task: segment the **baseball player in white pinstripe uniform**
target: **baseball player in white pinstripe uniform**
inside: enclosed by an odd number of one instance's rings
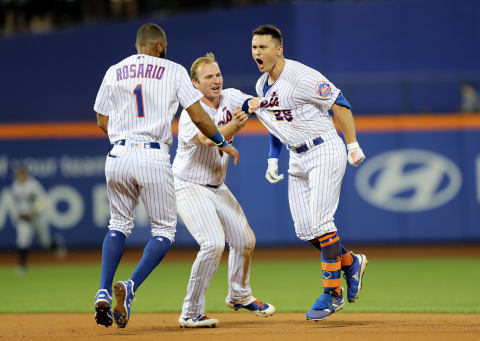
[[[14,223],[16,228],[17,234],[16,244],[18,249],[18,263],[17,272],[21,275],[25,274],[27,270],[27,262],[29,251],[32,245],[34,236],[37,235],[41,246],[45,249],[50,249],[55,251],[57,257],[62,258],[66,255],[66,250],[63,239],[58,235],[51,235],[46,213],[48,212],[49,203],[48,196],[40,182],[30,175],[26,167],[20,166],[15,169],[15,180],[11,187],[12,197],[13,195],[15,218]]]
[[[341,286],[341,271],[343,270],[347,285],[347,300],[354,303],[362,286],[362,279],[367,261],[365,255],[348,252],[341,244],[334,221],[334,214],[338,205],[341,183],[345,171],[347,159],[352,166],[357,166],[366,158],[357,141],[351,106],[339,90],[319,72],[298,62],[284,58],[282,36],[280,30],[271,24],[257,27],[253,32],[252,43],[252,56],[262,74],[256,85],[256,90],[259,97],[244,103],[243,109],[251,112],[255,110],[258,117],[270,132],[270,152],[266,177],[269,182],[274,183],[283,180],[283,174],[278,176],[278,159],[283,143],[290,151],[288,191],[290,208],[297,236],[302,240],[308,241],[321,250],[324,293],[315,302],[312,307],[306,314],[307,319],[322,320],[342,308],[344,304],[343,293]],[[345,144],[337,133],[332,118],[328,113],[331,108],[347,143],[348,156],[345,150]]]
[[[227,305],[236,310],[244,308],[260,316],[271,316],[275,310],[274,306],[254,298],[249,284],[250,262],[255,243],[255,237],[237,200],[224,183],[229,156],[218,152],[210,140],[206,138],[193,123],[186,111],[182,111],[179,123],[179,142],[176,156],[173,163],[173,169],[178,212],[190,233],[201,246],[193,265],[179,321],[180,327],[215,327],[220,320],[205,316],[205,293],[219,264],[226,240],[229,245],[228,275],[229,291],[226,300]],[[197,59],[192,65],[190,74],[194,85],[202,94],[201,104],[226,138],[232,141],[234,134],[244,126],[248,117],[239,107],[250,97],[235,89],[222,90],[223,80],[221,72],[213,54],[210,53]]]
[[[94,105],[99,126],[108,136],[113,147],[106,158],[105,170],[111,213],[109,231],[105,237],[102,250],[102,264],[100,288],[95,298],[95,318],[97,323],[109,327],[114,320],[120,328],[124,328],[129,320],[131,303],[138,287],[161,261],[174,239],[176,226],[176,209],[173,176],[170,163],[169,148],[172,141],[171,123],[180,102],[202,133],[209,137],[219,150],[233,156],[238,162],[238,152],[225,140],[199,102],[201,96],[192,85],[186,69],[180,65],[165,59],[167,42],[164,31],[156,24],[144,24],[137,32],[136,47],[138,54],[130,56],[109,68],[103,80]],[[143,256],[129,280],[116,282],[114,289],[117,302],[112,315],[111,309],[113,278],[124,250],[125,238],[129,236],[133,227],[134,213],[140,196],[150,219],[152,237],[145,247]]]

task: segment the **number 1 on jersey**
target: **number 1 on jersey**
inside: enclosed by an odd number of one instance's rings
[[[137,116],[140,117],[144,117],[143,99],[142,92],[142,84],[138,84],[135,88],[133,92],[136,98],[137,108]]]

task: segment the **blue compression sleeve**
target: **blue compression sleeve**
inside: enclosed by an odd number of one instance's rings
[[[350,104],[346,99],[341,92],[340,92],[336,99],[335,104],[345,107],[349,109],[351,109],[352,108]]]
[[[282,149],[283,145],[279,139],[272,134],[270,132],[269,136],[270,144],[269,158],[279,158],[280,153]]]

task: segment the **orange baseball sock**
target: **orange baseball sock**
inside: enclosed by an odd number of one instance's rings
[[[353,262],[353,256],[342,246],[341,264],[342,268],[351,266]]]

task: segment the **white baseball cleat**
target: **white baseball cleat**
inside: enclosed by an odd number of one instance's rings
[[[212,328],[216,327],[219,322],[219,320],[215,318],[210,318],[205,315],[199,315],[198,317],[194,318],[186,318],[180,317],[178,320],[179,324],[181,328]]]

